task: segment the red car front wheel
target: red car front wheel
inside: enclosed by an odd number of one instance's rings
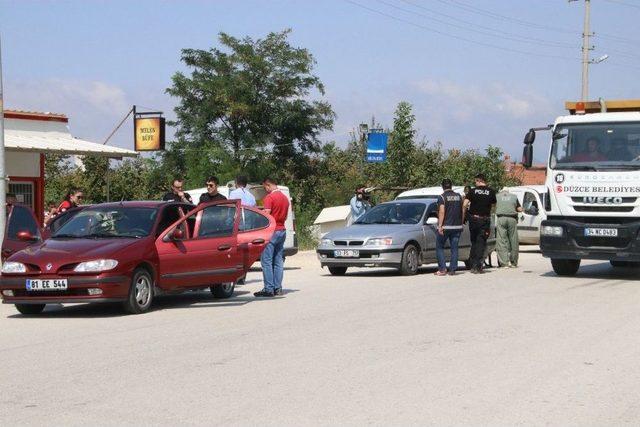
[[[126,311],[132,314],[139,314],[148,310],[151,305],[153,298],[153,292],[154,288],[153,279],[150,273],[145,268],[138,268],[133,273],[127,301],[123,304]]]

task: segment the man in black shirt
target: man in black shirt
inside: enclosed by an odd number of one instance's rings
[[[464,222],[463,198],[460,194],[452,190],[452,183],[450,179],[444,179],[442,182],[443,193],[438,199],[438,233],[436,239],[436,253],[439,269],[435,274],[438,276],[443,276],[447,274],[446,263],[444,250],[447,239],[450,243],[450,252],[451,254],[448,275],[453,275],[456,273],[458,260],[458,245]]]
[[[483,273],[484,254],[486,246],[486,242],[490,234],[491,216],[491,212],[496,203],[496,196],[495,191],[486,185],[486,177],[482,174],[478,174],[475,177],[476,188],[471,189],[464,202],[465,208],[468,207],[469,224],[471,244],[471,252],[470,256],[471,268],[471,273]]]
[[[191,196],[187,193],[183,191],[183,179],[177,178],[172,181],[172,191],[165,194],[162,200],[167,201],[172,201],[188,203],[193,203]]]
[[[219,193],[218,192],[218,187],[219,181],[216,176],[211,176],[206,180],[207,192],[202,194],[199,200],[199,204],[212,202],[222,200],[226,200],[226,197]]]

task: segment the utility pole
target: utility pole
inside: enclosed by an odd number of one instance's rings
[[[585,10],[584,21],[582,54],[582,89],[581,100],[585,102],[588,101],[588,76],[590,60],[589,59],[589,51],[593,49],[589,44],[589,40],[591,35],[590,30],[590,0],[585,0]]]
[[[4,208],[0,214],[0,245],[4,242],[6,223],[6,183],[5,160],[4,126],[4,114],[2,74],[1,36],[0,39],[0,208]]]

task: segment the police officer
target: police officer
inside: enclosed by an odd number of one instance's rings
[[[464,219],[463,198],[460,194],[452,190],[452,182],[449,178],[442,181],[443,194],[438,199],[438,233],[436,237],[436,255],[438,263],[438,271],[434,274],[438,276],[451,275],[455,275],[458,263],[458,248],[460,236],[463,228]],[[445,243],[449,239],[451,256],[448,273],[446,268],[445,251]]]
[[[519,245],[517,230],[517,223],[518,213],[523,211],[516,195],[511,193],[505,188],[497,194],[496,213],[496,231],[497,235],[496,248],[500,267],[509,267],[516,268],[518,263]]]
[[[495,191],[487,186],[485,177],[481,172],[475,176],[475,187],[469,191],[464,203],[468,210],[469,226],[471,242],[471,252],[470,256],[471,270],[471,274],[483,273],[483,266],[485,255],[486,242],[490,234],[491,216],[491,212],[496,202],[496,196]]]

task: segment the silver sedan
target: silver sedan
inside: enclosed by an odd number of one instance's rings
[[[437,229],[437,204],[435,199],[404,199],[378,204],[350,226],[328,233],[323,237],[317,250],[317,255],[322,267],[327,267],[332,275],[344,275],[349,267],[390,267],[398,269],[402,275],[411,275],[416,273],[420,265],[437,262],[435,250]],[[459,243],[459,259],[467,264],[470,253],[470,239],[468,226],[465,225]],[[496,241],[492,238],[488,243],[488,252],[492,251]],[[448,260],[450,255],[448,244],[444,253]]]

